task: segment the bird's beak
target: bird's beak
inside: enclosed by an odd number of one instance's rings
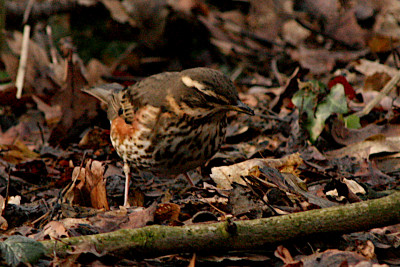
[[[254,115],[254,111],[249,107],[245,104],[239,100],[236,105],[231,105],[230,104],[229,109],[243,113],[245,113],[249,115]]]

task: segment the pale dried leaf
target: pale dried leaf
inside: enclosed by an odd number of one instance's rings
[[[354,157],[360,159],[367,159],[370,155],[378,153],[387,152],[400,152],[400,136],[386,137],[379,135],[378,136],[372,137],[364,141],[350,145],[346,147],[339,149],[327,152],[324,154],[330,159],[337,158],[341,158],[346,156],[350,157]]]
[[[303,163],[299,153],[295,153],[284,157],[280,159],[253,159],[232,165],[228,166],[215,167],[211,169],[210,177],[216,182],[219,188],[226,189],[232,189],[231,183],[235,182],[240,184],[247,185],[240,176],[247,176],[253,167],[260,167],[267,166],[273,168],[279,168],[286,167],[290,165],[294,166]]]
[[[103,3],[110,13],[113,19],[118,22],[123,24],[128,22],[132,27],[133,27],[137,26],[135,21],[130,17],[121,1],[117,0],[101,0],[102,4]]]
[[[376,62],[364,59],[357,60],[357,64],[355,64],[355,69],[361,73],[367,76],[370,76],[376,73],[382,72],[387,74],[392,77],[399,72],[398,71],[398,70],[389,66]]]
[[[356,181],[344,178],[343,177],[343,182],[346,184],[349,189],[350,190],[355,194],[366,194],[366,192],[364,188],[356,182]]]

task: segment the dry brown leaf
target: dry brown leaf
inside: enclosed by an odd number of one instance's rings
[[[81,200],[81,197],[89,195],[87,193],[80,195],[80,191],[83,187],[83,186],[85,179],[85,172],[86,172],[85,168],[75,167],[73,170],[71,178],[72,182],[65,190],[66,190],[65,195],[64,193],[62,202],[65,203],[71,203],[76,204],[80,203],[80,204],[89,202],[87,200],[85,201]]]
[[[8,223],[6,219],[2,216],[4,212],[6,201],[4,197],[0,195],[0,229],[3,230],[7,230],[8,228]]]
[[[360,140],[364,140],[375,135],[382,135],[387,137],[394,136],[400,136],[400,129],[399,125],[393,124],[380,125],[374,124],[370,124],[360,129],[349,129],[345,127],[344,122],[336,118],[333,123],[331,128],[331,132],[332,136],[337,143],[344,145],[349,145],[360,142]]]
[[[109,207],[106,195],[105,180],[103,175],[105,168],[101,162],[89,160],[87,163],[85,168],[75,167],[72,174],[72,183],[70,187],[64,196],[64,202],[71,203],[79,204],[85,206],[90,206],[97,209],[102,209],[109,210]]]
[[[57,123],[60,121],[62,114],[60,105],[56,105],[52,106],[49,105],[43,101],[38,97],[34,95],[33,94],[32,98],[36,103],[37,104],[37,108],[42,111],[45,115],[45,118],[48,125],[52,125]]]
[[[343,148],[331,151],[326,152],[325,155],[330,159],[337,158],[341,158],[346,156],[350,157],[354,157],[360,159],[368,159],[370,155],[379,153],[388,152],[400,152],[400,136],[386,137],[381,135],[377,135],[370,138],[364,141],[349,145]]]
[[[335,0],[327,0],[323,1],[313,0],[301,1],[301,9],[306,12],[313,15],[314,21],[307,23],[313,26],[315,31],[319,31],[333,39],[352,47],[358,48],[365,47],[366,39],[368,32],[368,30],[361,28],[356,19],[354,7],[344,4],[347,2],[342,2]],[[366,7],[366,4],[362,5]]]
[[[368,50],[354,51],[330,51],[326,49],[310,49],[300,45],[299,49],[293,50],[288,50],[291,56],[294,60],[299,61],[302,67],[310,70],[314,74],[323,74],[328,73],[332,71],[337,61],[345,62],[349,62],[355,60],[364,55],[368,52]]]
[[[44,237],[49,236],[51,240],[52,239],[57,239],[68,237],[70,236],[69,233],[62,222],[58,221],[50,221],[43,229],[43,235]]]
[[[279,245],[274,252],[274,254],[275,256],[283,261],[285,265],[298,263],[298,261],[295,261],[291,255],[288,249],[285,247],[281,245]]]
[[[2,216],[0,216],[0,230],[7,230],[8,228],[8,223],[6,219]]]
[[[396,69],[380,63],[364,59],[360,59],[354,64],[355,69],[361,73],[367,76],[371,76],[375,74],[376,73],[385,73],[392,77],[399,72],[398,71],[397,69]]]
[[[375,259],[376,257],[375,251],[375,247],[371,240],[366,240],[363,244],[359,244],[357,247],[357,250],[364,256],[371,260]]]
[[[39,157],[40,155],[30,150],[25,144],[18,140],[12,145],[0,145],[0,158],[10,163],[15,164],[19,163],[28,159],[34,159]]]
[[[179,219],[179,215],[181,210],[179,205],[178,205],[174,203],[165,203],[158,205],[158,206],[155,213],[155,218],[158,222],[162,222],[169,221],[170,223],[177,222]]]
[[[90,120],[96,117],[97,113],[97,102],[94,98],[83,92],[81,90],[87,83],[82,71],[82,66],[79,60],[72,60],[78,56],[72,54],[70,50],[66,72],[66,80],[61,90],[53,99],[53,105],[61,105],[62,115],[60,122],[53,128],[48,141],[50,145],[65,147],[70,145],[71,141],[74,141],[79,138],[79,134],[90,124]]]
[[[168,4],[176,11],[186,14],[187,16],[191,16],[192,15],[192,11],[195,10],[202,14],[203,15],[207,15],[209,11],[209,7],[201,0],[177,0],[173,1],[169,1]]]
[[[114,20],[122,24],[126,23],[128,22],[132,27],[136,27],[138,25],[137,24],[134,19],[131,18],[127,12],[123,4],[118,0],[101,0],[101,1],[108,10]]]
[[[317,196],[312,193],[307,192],[303,187],[304,182],[301,179],[294,175],[290,173],[281,173],[284,178],[285,183],[287,183],[291,188],[290,192],[294,192],[306,198],[308,202],[314,205],[316,205],[322,208],[332,207],[337,205],[337,203],[333,202],[321,197]]]
[[[343,177],[343,181],[347,186],[352,193],[357,194],[366,194],[366,192],[364,188],[356,182],[356,181],[344,178]]]
[[[280,159],[253,159],[249,160],[229,166],[215,167],[211,169],[210,177],[215,181],[219,188],[226,189],[232,189],[231,183],[235,182],[244,185],[246,184],[240,176],[247,176],[253,167],[261,167],[266,166],[277,169],[282,168],[289,165],[296,166],[300,165],[303,162],[301,158],[299,153],[295,153],[284,157]]]
[[[129,229],[138,228],[146,226],[149,222],[153,222],[155,214],[156,208],[157,207],[155,203],[153,205],[147,208],[137,208],[135,212],[132,212],[128,214],[128,221],[120,225],[121,229]]]
[[[375,162],[376,165],[378,169],[385,173],[390,173],[396,170],[399,170],[400,168],[400,153],[395,153],[397,154],[390,155],[386,155],[379,157],[374,157],[373,162]]]
[[[138,207],[140,208],[134,208],[122,209],[104,212],[99,212],[94,216],[83,218],[66,218],[59,221],[69,230],[77,228],[81,225],[85,225],[89,226],[99,233],[104,233],[118,230],[119,229],[129,229],[140,228],[146,226],[150,222],[154,221],[154,216],[156,208],[156,204],[151,206],[147,208]]]
[[[99,209],[109,210],[109,207],[106,194],[106,182],[104,176],[103,176],[105,168],[101,162],[97,161],[88,161],[86,168],[87,171],[86,176],[86,182],[87,190],[90,192],[90,196],[92,207]]]
[[[371,50],[371,52],[376,53],[381,53],[390,51],[394,48],[392,47],[397,47],[399,44],[399,40],[395,38],[392,38],[395,36],[389,36],[377,35],[379,34],[372,36],[368,41],[368,45]]]
[[[250,12],[248,16],[248,23],[252,31],[256,34],[268,40],[277,40],[279,37],[279,33],[283,24],[284,18],[282,15],[284,8],[284,1],[262,0],[250,0],[251,5]]]
[[[100,62],[99,60],[95,59],[91,59],[87,65],[86,70],[86,78],[89,86],[93,86],[97,84],[101,81],[101,77],[106,75],[110,75],[111,71],[109,67]]]
[[[367,264],[370,260],[363,256],[357,253],[348,251],[342,251],[335,249],[330,249],[323,252],[317,252],[310,255],[302,258],[301,261],[305,266],[358,266],[357,264],[360,264],[359,266],[372,266],[369,264]],[[365,263],[368,265],[365,265],[359,263]]]
[[[371,90],[380,91],[386,84],[386,83],[390,81],[392,79],[391,78],[387,73],[383,72],[375,72],[373,75],[367,76],[364,82],[364,86],[363,90],[366,91],[373,91]]]
[[[27,112],[20,117],[19,118],[19,123],[16,125],[10,128],[4,133],[0,135],[0,144],[13,144],[17,139],[31,147],[37,148],[36,145],[43,144],[42,137],[42,132],[46,136],[46,128],[43,127],[42,130],[40,127],[45,125],[45,119],[41,111],[35,110],[31,110]]]
[[[311,32],[303,27],[297,22],[294,20],[289,20],[283,24],[282,33],[283,39],[287,42],[297,47],[298,46],[302,44],[305,39],[309,36],[310,36]]]

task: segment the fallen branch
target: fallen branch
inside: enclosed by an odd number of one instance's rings
[[[129,254],[134,256],[147,257],[188,252],[194,252],[211,253],[254,249],[298,238],[321,233],[344,233],[353,232],[400,223],[400,191],[389,196],[374,200],[366,201],[342,206],[296,213],[288,215],[254,220],[192,225],[180,227],[160,226],[152,226],[135,229],[123,230],[102,234],[65,238],[60,241],[41,241],[49,254],[56,253],[61,256],[69,253],[92,252],[98,254],[104,254],[109,252],[115,254]]]
[[[78,6],[78,1],[74,0],[60,0],[56,1],[41,1],[43,2],[36,1],[32,7],[30,14],[30,20],[36,20],[40,18],[47,17],[55,14],[68,12],[72,10]],[[7,0],[5,3],[5,8],[7,16],[14,17],[22,17],[25,13],[26,8],[28,4],[29,0],[19,1],[15,1]]]

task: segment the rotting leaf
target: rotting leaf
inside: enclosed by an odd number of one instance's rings
[[[64,201],[84,205],[91,206],[98,209],[102,209],[109,210],[109,207],[106,196],[106,190],[104,178],[103,176],[105,168],[101,162],[89,160],[87,163],[85,168],[79,167],[75,167],[72,174],[72,182],[71,186],[68,190],[64,196]]]
[[[179,215],[181,210],[179,205],[178,205],[174,203],[161,203],[163,204],[159,204],[155,212],[154,216],[156,221],[162,223],[167,222],[171,225],[179,221]]]
[[[4,197],[0,195],[0,230],[7,230],[8,228],[8,223],[6,219],[1,215],[3,215],[6,203],[6,201]]]
[[[103,176],[105,168],[101,162],[97,161],[88,161],[86,168],[87,172],[86,173],[86,181],[85,185],[87,186],[90,193],[90,197],[92,206],[99,209],[104,208],[105,210],[109,210],[109,206],[107,201],[106,192],[106,184]]]
[[[371,137],[366,140],[353,144],[347,146],[343,148],[331,151],[326,152],[325,154],[329,159],[336,158],[341,158],[347,156],[354,157],[360,159],[364,159],[369,158],[370,155],[385,152],[400,152],[400,137],[398,136],[390,137],[386,137],[382,135],[377,135],[372,137]]]
[[[70,236],[67,230],[62,222],[58,221],[50,221],[43,229],[43,234],[44,236],[48,236],[52,239],[58,239],[68,237]]]
[[[1,145],[0,143],[0,158],[10,163],[15,164],[24,161],[28,159],[34,159],[39,157],[39,154],[36,153],[32,151],[23,143],[18,140],[13,144],[15,145]]]
[[[316,266],[314,265],[323,266],[344,266],[342,265],[351,266],[363,266],[362,263],[366,263],[372,261],[357,253],[349,251],[342,251],[335,249],[330,249],[323,252],[318,252],[306,257],[301,260],[304,266]],[[369,264],[365,266],[370,266]]]
[[[86,79],[83,74],[78,60],[74,63],[72,51],[70,51],[66,72],[66,81],[59,93],[53,97],[53,104],[57,104],[61,106],[62,116],[57,125],[53,128],[48,141],[50,145],[64,147],[70,144],[70,142],[78,138],[79,134],[89,125],[90,120],[97,116],[96,105],[96,100],[90,96],[84,93],[81,90],[87,83]]]
[[[16,266],[21,263],[32,264],[36,263],[46,252],[45,247],[39,242],[35,240],[30,238],[16,235],[10,237],[5,241],[0,243],[0,249],[3,257],[9,265]]]

